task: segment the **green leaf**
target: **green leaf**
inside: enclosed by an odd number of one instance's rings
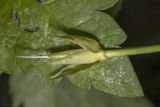
[[[15,48],[14,46],[16,42],[17,37],[19,34],[17,30],[17,28],[15,24],[13,23],[11,23],[7,25],[6,24],[2,24],[3,28],[0,29],[0,44],[1,42],[0,49],[0,73],[4,72],[9,73],[10,73],[14,70],[15,64]]]
[[[77,28],[77,29],[81,29],[83,31],[88,32],[94,35],[98,39],[100,43],[104,48],[108,48],[115,47],[122,43],[126,40],[126,34],[124,32],[117,24],[113,19],[112,17],[107,14],[100,12],[94,12],[91,18],[84,23],[79,25]]]
[[[105,0],[102,2],[97,3],[97,1],[94,1],[90,3],[89,2],[84,0],[79,3],[78,4],[78,0],[74,1],[70,0],[66,2],[65,0],[59,0],[47,5],[38,4],[37,2],[33,1],[25,1],[18,4],[22,4],[19,6],[20,10],[21,26],[20,28],[22,32],[21,36],[18,37],[16,44],[16,55],[34,55],[32,51],[28,52],[28,51],[24,49],[33,49],[37,50],[37,53],[41,55],[42,54],[38,52],[38,50],[42,50],[44,49],[48,50],[52,49],[51,51],[55,52],[59,50],[68,49],[70,49],[70,43],[66,41],[55,38],[55,35],[64,35],[66,30],[68,30],[73,31],[74,29],[78,32],[84,33],[86,35],[90,34],[93,38],[99,38],[102,45],[103,43],[104,47],[112,47],[123,42],[124,41],[126,37],[124,32],[117,25],[111,17],[103,13],[99,12],[93,12],[95,8],[101,8],[106,6],[106,8],[111,6],[110,2],[107,1],[109,0]],[[47,75],[51,72],[40,65],[42,64],[37,62],[35,65],[34,63],[30,64],[32,60],[29,60],[27,64],[22,62],[26,62],[26,59],[20,59],[22,60],[17,60],[18,65],[22,66],[23,67],[24,65],[30,68],[32,66],[34,67],[36,64],[36,68],[43,69],[41,70],[35,70],[44,78],[44,74],[48,71]],[[27,32],[25,30],[25,28],[30,29],[34,28],[36,26],[40,28],[39,30],[34,32],[35,33]],[[57,65],[50,66],[49,64],[50,68],[55,68]],[[115,2],[116,1],[112,1],[112,6]],[[41,61],[42,63],[46,63],[42,60]],[[116,30],[116,33],[115,31],[113,32],[112,30]],[[25,11],[27,8],[27,12]],[[52,12],[49,11],[52,10]]]
[[[10,73],[10,71],[13,71],[15,63],[14,62],[15,58],[14,60],[14,48],[12,46],[12,42],[10,45],[9,40],[5,39],[7,38],[1,35],[0,36],[1,36],[0,41],[1,45],[0,46],[1,50],[0,51],[0,59],[1,57],[0,62],[0,75],[3,71],[4,72]]]
[[[10,87],[11,87],[10,91],[12,94],[13,103],[13,107],[19,107],[20,105],[24,107],[154,107],[145,97],[137,98],[123,98],[104,93],[96,90],[92,88],[90,91],[86,92],[81,90],[74,86],[66,79],[65,79],[59,84],[55,86],[51,86],[53,85],[47,83],[43,80],[34,72],[22,73],[24,72],[16,71],[18,72],[14,72],[10,80]]]
[[[121,10],[123,5],[122,5],[124,1],[125,0],[119,0],[114,6],[106,10],[105,12],[114,17],[116,17]]]
[[[102,10],[107,9],[113,6],[119,0],[54,0],[48,4],[39,2],[36,0],[13,0],[3,0],[0,6],[0,36],[3,38],[0,40],[3,44],[0,47],[0,54],[1,58],[0,65],[0,72],[12,72],[11,68],[15,69],[14,62],[15,64],[15,60],[14,56],[23,55],[45,55],[51,52],[55,52],[67,50],[74,48],[78,48],[75,45],[65,40],[60,39],[55,37],[57,35],[65,35],[70,33],[75,35],[82,34],[92,38],[96,38],[100,44],[104,48],[110,48],[117,47],[126,40],[126,35],[123,31],[117,24],[112,17],[98,10]],[[86,87],[88,89],[92,85],[98,89],[106,92],[121,96],[139,96],[143,95],[137,79],[131,66],[127,59],[123,58],[117,58],[114,63],[110,60],[95,65],[95,70],[92,72],[93,78],[89,73],[81,77],[81,73],[77,73],[75,77],[71,78],[72,82],[76,83],[79,86],[81,82],[84,82],[82,88]],[[31,70],[37,72],[43,79],[48,80],[51,74],[61,68],[64,65],[55,65],[51,64],[46,60],[24,59],[16,59],[16,64],[23,72],[27,72]],[[117,82],[113,82],[113,84],[106,83],[106,77],[102,76],[100,80],[96,76],[107,73],[106,71],[110,71],[109,75],[106,75],[112,79],[110,80],[115,80],[112,75],[114,75],[116,70],[117,74],[123,71],[126,75],[122,78],[115,81],[121,81],[127,84],[127,85],[122,84],[116,88]],[[5,45],[9,42],[4,41],[4,39],[10,42],[13,42],[11,46]],[[128,82],[124,81],[129,78],[132,78]],[[132,89],[136,87],[137,93]],[[103,73],[98,69],[96,67],[102,69]],[[3,53],[5,53],[5,57],[3,57]],[[98,75],[96,72],[100,72]],[[82,79],[81,81],[76,79]],[[120,66],[122,63],[123,67]],[[106,87],[110,87],[109,89]],[[76,82],[79,81],[79,83]]]
[[[136,97],[143,96],[143,93],[141,87],[139,83],[132,67],[127,57],[117,57],[115,58],[110,58],[103,62],[100,62],[96,64],[89,69],[83,70],[70,76],[69,77],[72,82],[79,87],[89,90],[91,87],[92,86],[102,91],[123,97]]]
[[[18,51],[24,51],[19,54],[23,55],[27,53],[27,55],[31,55],[35,52],[30,51],[30,53],[29,53],[24,49],[31,49],[44,50],[42,49],[48,50],[53,49],[53,51],[57,51],[57,48],[62,50],[67,47],[69,49],[68,45],[70,45],[67,41],[61,40],[58,39],[54,37],[54,35],[63,34],[65,33],[64,29],[76,29],[81,32],[85,32],[92,33],[86,29],[86,27],[84,31],[83,28],[85,27],[78,28],[78,26],[89,21],[91,17],[96,13],[93,12],[97,9],[106,9],[114,5],[117,1],[118,0],[103,0],[99,2],[98,0],[87,1],[83,0],[78,0],[72,1],[74,0],[68,0],[67,2],[64,0],[56,0],[46,5],[41,4],[35,0],[36,1],[30,0],[24,1],[20,0],[16,0],[11,5],[11,0],[3,0],[4,5],[1,6],[0,17],[2,21],[7,27],[7,28],[3,28],[5,26],[1,25],[0,24],[0,28],[3,29],[2,32],[6,32],[9,28],[12,29],[8,23],[10,23],[10,20],[12,12],[14,10],[18,18],[19,16],[20,21],[20,25],[17,24],[17,28],[19,28],[19,30],[14,30],[18,32],[10,32],[6,34],[9,41],[11,41],[10,35],[14,34],[16,39],[15,47],[16,51],[13,54],[18,55],[19,55]],[[30,69],[31,65],[34,67],[34,64],[28,64],[30,65],[25,64],[26,61],[19,60],[22,62],[16,62],[21,66],[26,66],[30,67],[25,69]],[[95,35],[93,32],[92,35],[99,36],[99,34]],[[8,56],[13,56],[10,54],[8,51]],[[4,50],[2,46],[0,50]],[[36,54],[42,54],[40,53],[36,52],[38,53]],[[107,41],[106,44],[108,44]]]
[[[13,3],[14,4],[12,0],[1,0],[0,7],[0,44],[1,42],[0,49],[0,73],[4,72],[9,73],[10,73],[14,70],[15,64],[15,46],[14,46],[16,42],[18,35],[19,37],[18,23],[14,12],[12,8]]]

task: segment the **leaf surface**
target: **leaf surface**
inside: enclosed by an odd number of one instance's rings
[[[103,62],[100,62],[95,64],[90,68],[74,74],[69,76],[71,81],[77,86],[87,90],[91,88],[91,85],[99,90],[104,91],[104,92],[116,95],[123,97],[136,97],[143,96],[143,93],[139,83],[132,67],[127,57],[118,57],[116,58],[110,58],[107,60]]]
[[[88,37],[95,38],[100,44],[104,49],[110,48],[117,47],[126,40],[126,35],[123,30],[119,27],[112,17],[100,11],[112,7],[119,0],[51,0],[51,2],[47,2],[32,0],[2,0],[0,7],[0,42],[1,40],[0,53],[1,60],[0,63],[0,72],[13,72],[15,68],[15,63],[23,72],[27,72],[31,70],[35,71],[44,79],[49,80],[51,74],[61,68],[64,65],[54,65],[50,64],[47,60],[29,59],[15,59],[15,56],[22,55],[43,55],[60,51],[68,50],[73,48],[77,48],[75,45],[65,40],[60,39],[55,37],[55,35],[64,35],[68,34],[81,35]],[[87,72],[89,73],[77,73],[70,77],[71,81],[82,88],[90,89],[91,85],[102,91],[116,95],[129,97],[132,96],[142,96],[143,94],[137,78],[128,59],[124,58],[116,58],[116,60],[107,60],[96,65]],[[109,79],[106,78],[110,78],[112,82],[107,82]],[[125,74],[120,78],[122,72]],[[136,94],[135,88],[138,92]],[[116,76],[119,79],[115,79]]]

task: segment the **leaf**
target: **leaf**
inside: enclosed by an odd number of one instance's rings
[[[13,1],[12,0],[8,0],[8,2],[5,1],[7,0],[1,0],[0,7],[0,44],[1,42],[0,49],[0,75],[3,72],[10,73],[14,70],[15,64],[15,46],[14,46],[16,42],[17,38],[19,35],[18,24],[15,14],[13,14],[13,11],[12,6],[14,3],[12,4]]]
[[[9,73],[10,73],[14,70],[15,64],[15,48],[14,46],[16,42],[17,37],[15,37],[19,35],[19,34],[17,30],[17,28],[15,24],[14,23],[10,23],[9,26],[4,24],[2,24],[3,28],[0,29],[0,44],[1,42],[0,49],[0,73],[4,72]]]
[[[125,39],[125,34],[116,24],[109,16],[99,12],[94,12],[92,11],[96,8],[101,8],[100,4],[101,5],[107,5],[105,6],[108,7],[111,2],[107,1],[109,0],[105,0],[101,3],[100,1],[98,4],[96,0],[90,3],[89,2],[84,0],[79,3],[78,4],[78,0],[74,1],[70,0],[66,2],[65,0],[58,0],[48,5],[44,5],[38,4],[34,1],[28,1],[22,2],[20,6],[20,10],[19,10],[21,14],[20,19],[21,17],[21,23],[22,35],[18,37],[16,44],[16,55],[33,55],[33,51],[28,52],[26,49],[30,49],[37,50],[37,53],[41,55],[42,54],[38,52],[38,50],[42,50],[44,49],[48,50],[52,49],[51,51],[55,52],[56,51],[66,49],[70,49],[70,43],[66,41],[55,38],[55,35],[60,35],[60,34],[64,35],[65,31],[63,30],[68,29],[76,29],[80,32],[84,32],[82,33],[88,32],[94,35],[98,38],[101,38],[100,42],[102,42],[107,46],[114,46],[116,44],[109,41],[108,37],[109,38],[115,38],[117,45],[118,44],[122,43]],[[17,60],[18,66],[19,64],[22,68],[24,64],[25,65],[30,68],[25,68],[29,70],[32,65],[33,69],[36,64],[36,68],[40,68],[35,71],[37,71],[44,78],[44,74],[48,71],[47,75],[51,72],[40,65],[42,64],[37,62],[35,65],[34,63],[30,64],[31,60],[28,61],[28,65],[27,63],[23,63],[23,61],[26,62],[25,58],[20,60]],[[90,28],[95,25],[100,28],[99,20],[100,16],[101,18],[105,17],[103,20],[107,20],[105,18],[109,18],[107,22],[105,21],[104,25],[107,26],[103,28],[101,29],[105,31],[104,33],[98,30],[96,32],[95,30]],[[33,26],[37,26],[41,29],[33,33],[24,31],[25,28],[31,26],[31,29]],[[111,32],[108,28],[108,27],[116,28],[115,29],[117,33],[112,34],[112,33],[108,34],[104,34],[108,31]],[[49,65],[50,67],[49,69],[55,68],[58,65]],[[93,20],[92,15],[98,18],[97,20]],[[28,9],[27,14],[25,11],[26,7]],[[45,63],[45,61],[41,60],[42,63]],[[77,7],[81,8],[77,10],[76,11]],[[112,2],[114,4],[116,0]],[[105,23],[108,25],[109,23],[109,26],[105,25]],[[20,49],[21,53],[18,53]],[[28,7],[28,4],[32,4],[30,5]],[[87,9],[82,9],[82,8],[86,8]],[[49,11],[52,10],[52,13]],[[88,26],[87,28],[85,27]],[[63,28],[62,30],[60,29]],[[121,39],[118,38],[120,37]]]
[[[15,68],[12,67],[15,65],[14,60],[14,48],[12,48],[8,42],[8,40],[3,39],[6,37],[3,37],[0,35],[1,36],[0,41],[1,42],[0,49],[1,47],[0,54],[0,59],[1,57],[0,64],[0,74],[3,72],[11,73],[9,72],[11,71]]]
[[[14,72],[10,80],[10,88],[11,86],[10,92],[12,92],[13,106],[13,107],[17,107],[21,105],[24,107],[120,107],[148,107],[154,107],[145,97],[137,98],[123,98],[104,93],[96,90],[92,88],[90,91],[86,92],[81,90],[74,86],[66,79],[64,79],[61,83],[56,86],[47,83],[40,78],[35,72],[31,72],[25,73],[19,71],[15,71],[17,72]]]
[[[103,62],[100,62],[90,68],[85,70],[69,76],[70,80],[76,85],[81,88],[89,90],[91,87],[92,86],[98,89],[99,90],[104,91],[104,92],[116,95],[123,97],[136,97],[143,96],[143,93],[141,87],[139,83],[132,67],[129,61],[126,57],[119,57],[115,58],[110,58],[107,60]]]
[[[119,0],[114,6],[109,9],[106,10],[105,12],[106,12],[110,15],[114,17],[116,17],[118,14],[122,9],[122,5],[124,1],[125,0]]]
[[[14,56],[23,55],[41,55],[48,54],[52,51],[54,53],[60,51],[69,50],[73,48],[77,48],[75,45],[65,40],[62,40],[55,37],[57,35],[64,35],[68,34],[67,30],[78,34],[80,33],[92,38],[96,38],[104,49],[109,48],[117,47],[126,40],[126,35],[123,31],[117,24],[109,15],[99,11],[100,10],[108,9],[118,2],[118,0],[55,0],[47,4],[42,2],[42,3],[35,0],[3,0],[0,6],[0,20],[2,23],[0,26],[1,35],[6,36],[1,39],[2,42],[4,38],[8,41],[14,41],[10,48],[6,47],[7,42],[3,43],[3,44],[0,48],[0,54],[1,58],[0,65],[1,72],[11,72],[15,70],[9,70],[10,66],[15,64],[10,64],[11,62],[15,63],[15,59]],[[122,68],[125,73],[131,80],[127,83],[127,87],[123,84],[115,88],[116,83],[110,84],[106,83],[103,75],[100,81],[97,78],[97,72],[101,71],[98,69],[92,72],[95,76],[91,79],[89,74],[82,76],[78,73],[76,77],[71,79],[74,83],[78,80],[75,79],[83,79],[79,82],[85,82],[82,87],[86,87],[87,89],[92,85],[98,89],[103,91],[121,96],[139,96],[143,95],[137,79],[127,59],[119,58],[113,63],[111,59],[97,66],[102,69],[104,74],[108,69],[108,64],[114,65],[110,69],[111,73],[107,76],[111,78],[115,71],[120,72]],[[51,73],[56,71],[64,65],[51,64],[46,60],[22,59],[16,59],[16,64],[23,72],[27,72],[31,70],[36,72],[44,79],[49,81],[50,75]],[[124,78],[120,78],[116,81],[122,81],[126,80],[126,75]],[[6,52],[6,57],[2,57],[4,52]],[[12,18],[12,12],[15,12],[14,17]],[[137,93],[132,89],[130,88],[136,88]],[[6,68],[2,68],[5,62]],[[116,66],[122,64],[124,67]],[[122,93],[122,89],[126,90],[126,94],[124,90]],[[105,87],[113,87],[110,89]],[[10,25],[14,25],[11,28]],[[101,66],[104,64],[106,66]],[[133,94],[130,93],[133,91]],[[131,85],[131,83],[135,85]],[[98,74],[101,75],[102,73]],[[118,91],[116,90],[121,89]]]
[[[91,91],[88,93],[81,90],[80,90],[67,81],[66,80],[62,82],[56,86],[52,86],[52,85],[47,83],[40,78],[39,77],[35,72],[30,72],[23,74],[25,73],[19,72],[15,72],[12,76],[12,77],[10,81],[11,90],[13,97],[14,107],[17,107],[22,104],[25,107],[37,107],[35,106],[42,107],[76,107],[99,107],[97,106],[105,107],[106,104],[104,99],[97,93],[93,91]],[[77,104],[78,102],[78,106]]]
[[[32,0],[22,1],[24,0],[14,0],[14,2],[11,0],[5,0],[1,1],[3,2],[0,8],[0,18],[3,23],[8,27],[6,28],[1,24],[0,29],[3,29],[2,32],[6,32],[8,30],[7,28],[12,29],[9,24],[10,23],[10,19],[12,15],[12,12],[15,12],[14,17],[18,17],[20,22],[18,24],[17,22],[18,18],[13,22],[17,24],[16,28],[18,28],[17,32],[9,32],[7,37],[10,42],[11,38],[8,38],[11,34],[14,34],[16,39],[15,46],[14,45],[12,46],[16,48],[16,53],[12,53],[15,55],[19,55],[19,50],[25,51],[24,52],[20,54],[24,54],[27,53],[27,55],[31,55],[33,52],[28,53],[25,49],[46,50],[55,49],[52,51],[58,51],[56,50],[60,48],[62,50],[67,47],[67,49],[69,49],[68,45],[70,45],[67,41],[61,40],[55,38],[54,35],[62,34],[66,33],[62,30],[65,29],[71,29],[73,28],[79,30],[82,32],[84,31],[76,27],[82,23],[85,23],[91,17],[93,13],[96,9],[100,10],[102,9],[106,9],[114,5],[118,0],[104,0],[100,1],[96,0],[87,1],[83,0],[68,0],[67,2],[64,0],[56,0],[46,5],[44,5],[39,2]],[[26,65],[26,66],[30,67],[25,69],[30,69],[31,65],[34,67],[34,64],[28,64],[30,65],[25,64],[26,61],[19,60],[22,62],[18,62],[20,66]],[[8,52],[8,56],[12,56],[13,55]],[[40,53],[36,52],[38,53],[36,54],[42,54]]]

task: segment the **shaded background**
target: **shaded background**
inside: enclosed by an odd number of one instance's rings
[[[127,33],[128,37],[127,41],[123,44],[121,44],[125,47],[126,46],[138,46],[156,44],[160,44],[160,0],[126,0],[123,4],[122,10],[121,10],[116,18],[116,19],[120,25],[124,30]],[[156,53],[158,54],[140,55],[136,56],[132,56],[130,57],[133,65],[138,76],[142,86],[145,94],[156,106],[156,107],[160,107],[160,54]],[[8,75],[4,74],[0,76],[0,104],[11,104],[11,99],[9,93],[8,79]],[[8,105],[3,105],[6,106],[10,106]]]
[[[122,45],[125,46],[136,46],[145,45],[160,44],[160,0],[126,0],[123,5],[122,11],[120,11],[119,16],[118,14],[117,20],[126,33],[127,33],[128,37],[127,41]],[[160,107],[160,54],[158,53],[156,54],[150,54],[144,55],[132,56],[130,57],[133,65],[138,76],[144,91],[145,95],[158,107]]]

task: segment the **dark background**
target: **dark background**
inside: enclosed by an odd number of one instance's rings
[[[134,46],[158,44],[160,44],[160,0],[126,0],[123,5],[123,7],[119,14],[117,18],[117,20],[120,25],[124,30],[127,33],[128,37],[127,41],[122,45],[125,46]],[[150,54],[144,55],[132,56],[130,57],[133,65],[138,76],[142,86],[145,94],[156,106],[156,107],[160,107],[160,53],[155,53],[157,54]]]
[[[116,18],[119,24],[124,30],[127,33],[128,37],[127,41],[121,46],[140,46],[145,45],[160,44],[160,0],[126,0],[123,5],[122,9]],[[160,54],[156,53],[154,54],[132,56],[130,57],[133,65],[138,76],[142,86],[145,94],[156,106],[156,107],[160,107]],[[8,79],[8,75],[6,74],[2,74],[4,75],[0,75],[0,104],[11,104],[11,100],[9,92]]]

